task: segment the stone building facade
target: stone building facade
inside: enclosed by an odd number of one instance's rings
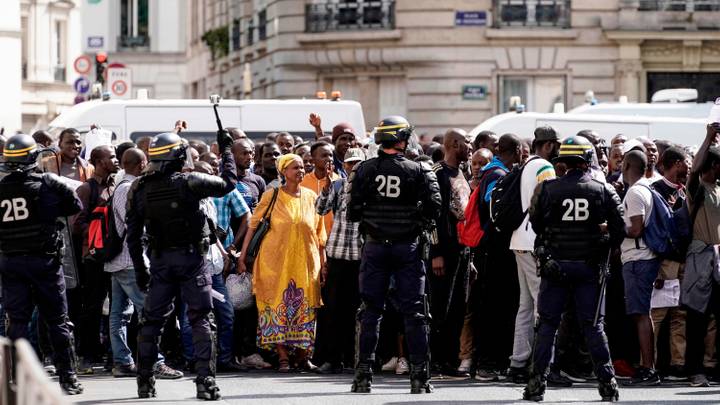
[[[608,102],[626,94],[630,101],[647,101],[654,90],[671,87],[696,87],[703,101],[720,96],[720,1],[716,0],[292,0],[189,0],[186,97],[203,97],[216,92],[230,98],[292,98],[313,97],[318,90],[340,90],[345,98],[361,101],[369,128],[383,115],[404,114],[423,132],[439,133],[450,127],[472,128],[490,116],[506,111],[511,96],[520,96],[529,111],[549,112],[557,101],[565,104],[567,109],[584,103],[587,90],[593,90],[597,99]],[[202,38],[205,33],[226,30],[225,45]]]

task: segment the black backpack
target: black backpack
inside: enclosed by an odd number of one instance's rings
[[[537,156],[530,159],[523,165],[515,167],[503,177],[497,181],[491,193],[491,197],[489,206],[490,218],[495,228],[498,232],[511,232],[517,229],[523,222],[529,210],[522,210],[521,189],[521,184],[522,174],[526,165],[531,161],[538,158]]]

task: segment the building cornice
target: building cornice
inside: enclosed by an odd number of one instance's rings
[[[536,29],[538,28],[529,29],[487,28],[485,31],[485,37],[489,39],[517,39],[526,41],[552,39],[563,40],[573,40],[578,38],[579,32],[573,29]]]
[[[635,41],[642,42],[646,40],[681,41],[692,40],[702,41],[707,40],[720,41],[720,31],[635,31],[617,30],[615,31],[605,31],[605,34],[608,39],[616,41]]]
[[[402,40],[402,31],[398,29],[386,31],[385,30],[365,31],[343,32],[308,33],[299,34],[295,37],[298,43],[303,44],[319,43],[342,42],[356,42],[361,41],[366,42],[375,41]]]

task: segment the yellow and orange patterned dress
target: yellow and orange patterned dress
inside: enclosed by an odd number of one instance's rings
[[[276,202],[271,214],[270,229],[263,240],[253,268],[253,291],[255,295],[259,314],[258,325],[258,346],[266,348],[279,344],[312,350],[314,344],[316,324],[316,311],[321,305],[320,282],[320,247],[325,245],[326,235],[323,218],[316,213],[315,207],[316,193],[306,188],[300,186],[300,196],[296,197],[287,193],[280,188]],[[270,189],[263,194],[250,222],[250,227],[255,229],[270,204],[274,189]]]

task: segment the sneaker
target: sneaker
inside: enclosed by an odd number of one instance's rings
[[[77,369],[77,375],[90,375],[94,374],[94,363],[82,359],[79,363]]]
[[[507,378],[515,384],[525,384],[528,382],[529,376],[527,371],[525,367],[511,367],[506,371]]]
[[[409,374],[410,369],[408,361],[403,357],[400,357],[397,362],[397,365],[395,369],[395,373],[396,375],[400,375]]]
[[[572,371],[561,370],[560,375],[565,378],[566,378],[575,383],[582,383],[587,382],[588,378],[585,377],[576,372]]]
[[[398,363],[398,358],[396,357],[392,357],[388,362],[382,365],[381,370],[386,372],[390,371],[394,371],[397,367]]]
[[[117,365],[112,369],[112,373],[113,377],[117,378],[130,377],[135,377],[137,374],[137,369],[135,364],[130,364],[128,365]]]
[[[330,362],[325,362],[315,370],[319,374],[343,374],[343,363],[336,363],[334,364]]]
[[[554,370],[551,366],[551,370],[548,374],[546,380],[548,386],[553,387],[563,387],[565,388],[572,387],[574,381],[567,376],[566,374],[561,371]]]
[[[49,374],[47,375],[54,376],[56,373],[56,368],[51,358],[49,357],[45,357],[43,364],[44,370]]]
[[[709,382],[707,378],[704,374],[696,374],[691,376],[690,375],[689,381],[690,379],[690,386],[693,387],[708,387],[710,386]]]
[[[243,357],[240,364],[250,369],[267,369],[272,368],[272,365],[263,359],[260,354],[255,353],[249,356]]]
[[[640,367],[637,372],[635,376],[626,384],[632,386],[656,386],[661,384],[660,378],[656,370],[643,367]]]
[[[457,369],[458,374],[469,374],[470,371],[472,366],[472,359],[463,359]]]
[[[493,370],[483,369],[479,369],[476,371],[475,378],[476,380],[484,382],[495,382],[499,380],[499,378],[498,373]]]
[[[153,374],[156,379],[178,379],[183,377],[184,375],[182,371],[176,370],[168,366],[164,363],[156,363],[153,368]]]
[[[233,359],[228,362],[224,363],[217,362],[217,372],[222,373],[226,373],[243,372],[248,371],[248,367],[245,366],[239,363],[234,359]]]
[[[615,370],[615,374],[617,379],[628,379],[632,378],[635,374],[635,369],[625,360],[620,359],[620,360],[613,360],[613,366]]]
[[[670,381],[687,381],[688,378],[682,366],[674,365],[669,368],[666,375],[665,375],[664,379]]]

